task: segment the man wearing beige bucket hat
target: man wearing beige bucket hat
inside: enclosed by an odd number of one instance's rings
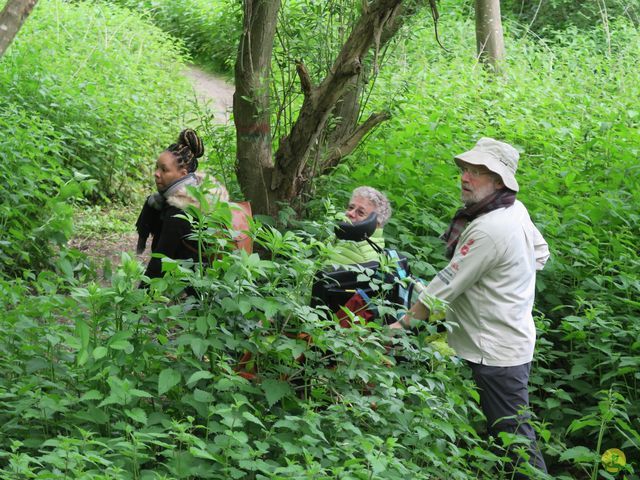
[[[519,188],[515,175],[520,154],[512,145],[490,138],[481,138],[472,149],[455,157],[461,176],[461,196],[464,207],[457,212],[443,237],[450,263],[425,287],[418,300],[401,320],[393,324],[392,328],[404,328],[413,320],[426,320],[437,305],[446,305],[446,318],[451,330],[448,335],[449,344],[470,367],[480,394],[480,403],[487,420],[489,433],[495,437],[502,431],[524,435],[530,439],[529,463],[546,472],[545,462],[537,446],[535,433],[528,419],[528,382],[536,335],[532,312],[534,298],[536,271],[542,269],[549,256],[547,243],[532,222],[524,205],[515,198]],[[513,465],[520,465],[512,478],[529,478],[526,472],[529,467],[515,459]]]

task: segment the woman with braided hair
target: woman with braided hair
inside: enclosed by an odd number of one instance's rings
[[[198,187],[204,183],[205,175],[197,172],[198,160],[204,153],[203,143],[194,130],[184,129],[180,134],[176,143],[172,144],[158,156],[154,176],[157,192],[147,198],[135,226],[139,235],[137,252],[142,253],[146,246],[147,237],[152,236],[151,250],[153,254],[161,254],[172,259],[189,259],[198,260],[197,247],[193,241],[188,239],[192,232],[191,222],[179,217],[189,205],[199,206],[198,202],[186,189],[190,186]],[[216,179],[210,178],[209,183],[213,182],[214,186],[207,194],[217,200],[228,201],[228,192]],[[150,260],[145,273],[150,278],[160,277],[162,273],[161,259],[154,256]]]

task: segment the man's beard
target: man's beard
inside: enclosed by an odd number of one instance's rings
[[[490,195],[496,192],[496,186],[492,183],[477,188],[473,191],[465,191],[464,188],[461,192],[461,197],[462,201],[466,207],[469,207],[485,198]]]

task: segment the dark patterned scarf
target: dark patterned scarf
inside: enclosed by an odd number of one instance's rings
[[[506,188],[503,188],[489,195],[480,201],[467,207],[463,207],[456,212],[447,230],[440,238],[446,242],[446,255],[448,259],[452,258],[460,236],[468,223],[472,221],[480,215],[501,208],[505,208],[513,205],[516,198],[516,192]]]

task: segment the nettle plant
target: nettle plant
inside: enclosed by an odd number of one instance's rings
[[[391,338],[379,324],[340,329],[331,313],[308,305],[313,273],[321,267],[329,223],[309,223],[306,230],[283,232],[255,221],[251,234],[263,256],[229,249],[231,210],[227,204],[204,205],[201,209],[184,212],[193,222],[202,253],[211,262],[194,265],[164,259],[165,277],[152,280],[147,289],[137,287],[143,278],[143,266],[126,255],[106,286],[50,275],[37,280],[37,293],[7,307],[2,328],[7,334],[1,339],[3,376],[0,385],[0,471],[2,475],[41,478],[361,478],[449,477],[463,479],[491,476],[493,466],[504,462],[502,457],[488,451],[467,420],[478,415],[474,392],[455,360],[443,357],[418,334]],[[183,297],[186,285],[192,295]]]

